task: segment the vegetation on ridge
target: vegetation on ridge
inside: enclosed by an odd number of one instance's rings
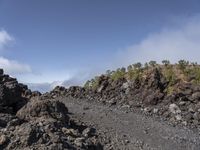
[[[156,69],[164,76],[168,83],[168,86],[167,91],[169,92],[173,91],[173,85],[180,82],[189,82],[197,84],[200,84],[200,66],[196,63],[190,62],[185,60],[181,60],[177,63],[175,64],[171,64],[169,60],[164,60],[163,59],[162,64],[159,64],[155,61],[151,61],[147,63],[144,64],[144,65],[139,62],[134,64],[130,65],[126,68],[123,67],[116,70],[115,71],[107,70],[105,74],[102,74],[107,77],[111,80],[116,81],[120,79],[125,79],[128,81],[142,80],[151,70]],[[100,76],[98,76],[93,79],[89,80],[85,83],[84,87],[88,89],[95,89],[97,88],[99,84],[99,80]]]

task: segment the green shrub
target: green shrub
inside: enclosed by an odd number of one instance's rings
[[[91,85],[92,89],[94,89],[98,88],[99,84],[99,77],[97,75],[95,78],[91,80]]]
[[[84,84],[84,88],[89,89],[94,89],[98,88],[99,84],[99,77],[97,76],[93,79],[89,80]]]
[[[168,86],[166,89],[167,94],[170,95],[173,93],[174,89],[174,87],[172,86]]]
[[[126,69],[124,68],[118,68],[116,71],[111,74],[111,79],[115,81],[121,78],[125,77],[126,71]]]
[[[144,65],[144,69],[147,70],[148,70],[149,66],[150,65],[146,62]]]
[[[140,80],[142,77],[142,70],[140,69],[134,69],[127,72],[127,74],[129,79],[132,80]]]
[[[90,87],[90,80],[89,80],[87,81],[86,81],[85,85],[84,83],[84,88],[89,89]]]
[[[186,66],[190,65],[189,64],[189,62],[184,60],[179,60],[178,65],[179,69],[184,72],[186,68]]]
[[[127,68],[127,70],[128,72],[132,70],[133,69],[132,65],[129,65]]]
[[[112,71],[108,70],[106,72],[107,77],[108,75],[109,77],[112,73]]]
[[[163,74],[166,79],[169,83],[170,86],[175,84],[177,80],[177,77],[174,71],[172,66],[170,66],[164,69],[164,73]]]
[[[200,84],[200,67],[196,66],[195,67],[187,69],[185,70],[187,71],[185,71],[188,78],[193,80],[194,83],[199,84]]]

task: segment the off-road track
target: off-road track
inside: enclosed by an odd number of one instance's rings
[[[129,111],[125,108],[119,108],[116,106],[111,106],[103,104],[96,102],[85,100],[80,100],[65,98],[59,98],[68,108],[71,115],[75,117],[81,121],[96,128],[98,135],[102,137],[102,140],[104,145],[104,149],[125,150],[137,150],[141,149],[148,150],[148,149],[153,150],[200,150],[200,138],[199,133],[197,129],[193,130],[187,128],[183,126],[178,126],[174,127],[161,119],[145,115],[137,111]]]

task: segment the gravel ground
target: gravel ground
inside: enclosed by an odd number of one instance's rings
[[[118,108],[115,106],[110,106],[98,103],[85,100],[80,100],[65,98],[58,98],[68,107],[69,111],[74,118],[86,123],[87,124],[92,126],[97,129],[97,132],[101,138],[102,142],[104,145],[104,149],[125,150],[136,150],[141,149],[148,150],[200,150],[200,138],[198,130],[192,130],[185,127],[175,126],[168,124],[160,119],[145,115],[136,111],[134,112],[123,109]]]

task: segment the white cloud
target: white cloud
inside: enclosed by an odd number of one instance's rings
[[[0,57],[0,68],[3,68],[5,72],[5,73],[13,75],[14,73],[14,75],[17,74],[25,73],[29,73],[31,72],[31,68],[30,66],[26,64],[20,63],[14,60],[10,60],[3,57]]]
[[[0,49],[4,48],[9,42],[14,41],[14,38],[10,35],[4,30],[0,30]]]
[[[10,60],[2,56],[0,56],[0,68],[3,68],[5,73],[12,75],[16,76],[14,75],[24,73],[30,73],[31,71],[31,67],[29,65],[22,63],[19,62],[15,60]],[[1,29],[0,32],[0,50],[4,50],[5,46],[6,46],[12,42],[14,41],[14,37],[13,37],[9,34],[3,29]]]
[[[143,40],[138,44],[133,45],[126,49],[119,52],[118,57],[116,64],[121,66],[122,65],[128,65],[135,62],[146,62],[150,60],[155,60],[159,62],[162,60],[167,59],[173,62],[176,62],[181,59],[185,59],[191,61],[200,62],[200,16],[194,16],[196,17],[186,18],[188,19],[179,20],[179,23],[176,23],[176,26],[163,28],[160,32],[154,33],[149,35]]]

